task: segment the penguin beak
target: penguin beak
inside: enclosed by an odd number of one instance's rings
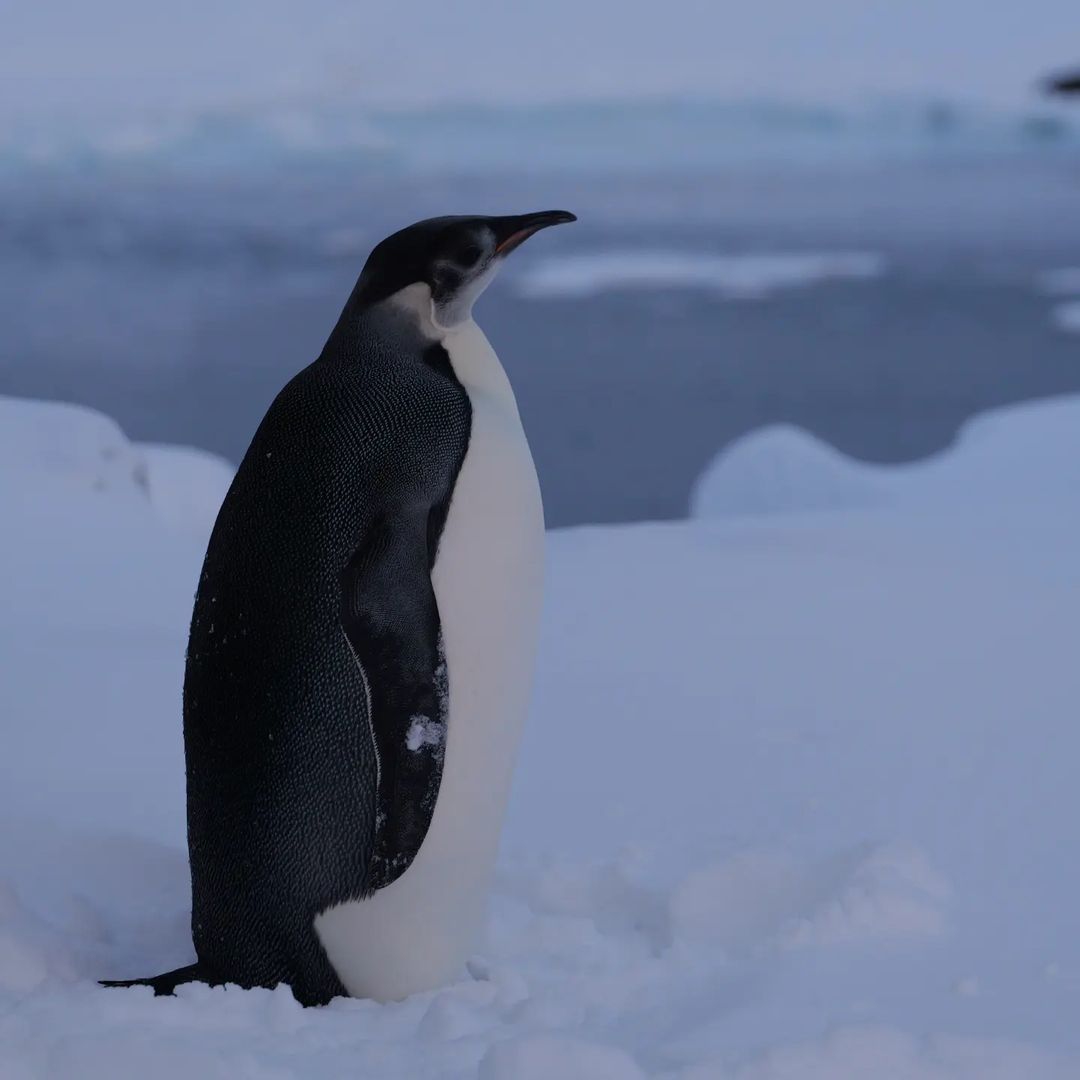
[[[495,256],[506,256],[536,232],[549,226],[577,221],[576,216],[570,212],[559,210],[554,210],[494,219],[493,223],[496,235]]]

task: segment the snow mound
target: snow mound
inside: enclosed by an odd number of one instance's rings
[[[740,438],[721,451],[696,482],[691,497],[691,516],[699,518],[861,509],[898,504],[986,502],[1007,495],[1025,500],[1064,495],[1075,487],[1076,477],[1066,463],[1080,461],[1080,398],[1062,398],[994,410],[964,424],[952,448],[918,464],[882,466],[855,461],[805,431],[785,424],[765,427]]]
[[[192,448],[130,442],[116,421],[90,408],[71,404],[0,397],[0,483],[10,497],[54,500],[90,494],[133,499],[154,509],[163,523],[204,533],[212,523],[233,475],[234,467],[219,456]]]
[[[191,448],[159,444],[140,444],[139,448],[146,463],[151,500],[160,517],[168,524],[206,534],[212,526],[235,472],[233,465],[216,454]]]
[[[713,255],[661,250],[641,250],[570,254],[536,260],[511,281],[518,295],[531,299],[590,296],[605,291],[647,288],[698,289],[710,291],[730,300],[753,300],[765,298],[780,290],[804,287],[831,280],[863,280],[878,277],[884,272],[884,259],[878,254],[849,252]]]
[[[968,421],[961,429],[954,450],[903,471],[910,480],[913,494],[934,498],[998,499],[1004,496],[1024,500],[1043,497],[1072,500],[1077,492],[1076,462],[1080,461],[1080,396],[1066,396],[989,411]]]
[[[37,484],[45,483],[70,492],[128,492],[145,498],[148,491],[146,460],[127,439],[115,421],[89,408],[63,403],[0,398],[0,481],[10,488],[21,477],[32,475]]]
[[[691,514],[696,517],[779,513],[863,507],[883,501],[889,495],[888,476],[883,470],[856,462],[802,429],[781,423],[746,434],[724,449],[696,482],[691,498]]]
[[[1051,314],[1052,320],[1056,327],[1064,332],[1075,333],[1080,333],[1080,301],[1072,301],[1059,304],[1054,307]]]

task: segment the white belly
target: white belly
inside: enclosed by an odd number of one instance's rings
[[[543,578],[543,517],[535,470],[508,381],[483,333],[471,321],[445,337],[444,345],[473,405],[470,443],[453,493],[432,576],[442,627],[449,686],[447,742],[440,790],[431,825],[412,865],[398,880],[366,900],[343,904],[319,914],[314,924],[330,960],[350,995],[389,1000],[434,987],[454,978],[473,946],[482,922],[520,734],[529,701]]]

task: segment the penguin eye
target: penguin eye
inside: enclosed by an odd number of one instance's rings
[[[460,267],[465,268],[471,267],[478,261],[482,254],[482,249],[477,243],[468,243],[460,248],[456,253],[455,261]]]

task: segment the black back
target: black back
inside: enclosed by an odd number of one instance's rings
[[[317,912],[387,884],[407,868],[427,831],[441,776],[442,746],[427,740],[418,751],[404,748],[410,718],[420,715],[445,729],[445,673],[430,569],[470,430],[470,404],[440,347],[426,343],[405,316],[383,307],[359,309],[351,302],[321,358],[298,374],[278,395],[256,433],[220,511],[207,551],[193,613],[184,687],[184,715],[194,939],[204,977],[251,986],[289,982],[300,1001],[319,1002],[344,992],[312,929]]]

